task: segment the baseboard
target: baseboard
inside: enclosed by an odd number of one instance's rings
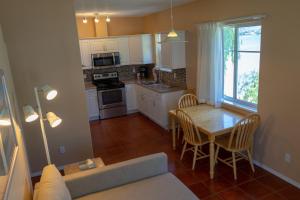
[[[260,167],[267,171],[283,180],[296,187],[299,189],[300,189],[300,183],[299,183],[296,181],[280,173],[266,165],[259,162],[255,160],[252,162],[259,167]]]
[[[41,176],[42,172],[43,171],[37,171],[39,172],[35,172],[31,173],[31,177]],[[64,166],[60,166],[56,168],[59,170],[60,171],[64,169]]]
[[[136,109],[133,110],[127,110],[127,115],[134,114],[134,113],[138,113],[140,111]]]

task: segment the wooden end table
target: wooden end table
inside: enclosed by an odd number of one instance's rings
[[[88,169],[82,170],[79,168],[79,164],[83,162],[77,162],[75,163],[69,164],[64,166],[64,174],[67,175],[83,171],[90,170]],[[94,158],[90,159],[93,160],[95,162],[96,166],[95,168],[90,168],[93,169],[101,167],[104,167],[105,165],[103,161],[100,157],[96,157],[98,158]]]

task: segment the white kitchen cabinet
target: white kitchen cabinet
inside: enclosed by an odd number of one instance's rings
[[[164,42],[161,41],[166,41],[167,36],[168,35],[164,33],[156,34],[155,38],[156,42],[156,63],[158,67],[168,68],[173,69],[186,68],[186,42],[182,42],[186,40],[184,31],[178,31],[177,33],[179,38],[181,42],[168,40],[170,41]]]
[[[87,101],[88,111],[89,120],[95,120],[99,119],[99,108],[98,103],[97,92],[96,88],[93,88],[86,90],[86,97]]]
[[[120,53],[120,61],[121,65],[126,65],[130,64],[129,61],[129,41],[128,37],[121,37],[119,38],[118,39],[118,50]]]
[[[127,84],[125,85],[126,93],[126,97],[127,113],[129,114],[134,113],[138,111],[137,99],[136,90],[136,85],[134,84]]]
[[[148,64],[153,63],[153,59],[152,50],[153,52],[152,43],[152,36],[149,34],[144,34],[140,35],[136,35],[116,37],[110,38],[89,39],[79,40],[82,64],[87,67],[92,67],[91,54],[97,53],[114,52],[120,52],[121,61],[121,65],[140,64]]]
[[[91,53],[96,53],[109,52],[113,52],[118,50],[118,44],[117,40],[113,39],[93,39],[89,41],[91,42],[90,43]]]
[[[130,64],[146,64],[153,63],[152,46],[152,36],[149,34],[145,34],[141,35],[137,35],[129,36],[129,60]]]
[[[91,60],[91,56],[90,41],[88,40],[80,40],[79,43],[80,47],[81,59],[82,65],[85,67],[91,67],[92,65]]]
[[[136,85],[137,106],[139,111],[151,119],[162,127],[166,129],[168,129],[169,125],[168,124],[169,120],[168,119],[168,114],[169,110],[177,108],[177,104],[179,99],[183,94],[184,90],[178,91],[163,93],[161,93],[155,92],[147,88],[143,87],[139,85]]]

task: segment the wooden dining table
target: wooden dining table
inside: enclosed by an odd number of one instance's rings
[[[201,132],[207,135],[209,140],[210,168],[210,178],[213,179],[214,177],[214,155],[215,151],[214,147],[215,137],[218,136],[230,133],[239,120],[246,116],[241,114],[234,112],[224,108],[216,108],[210,105],[204,104],[200,104],[200,105],[189,107],[182,109],[184,111],[191,117],[195,125],[199,130]],[[173,146],[174,151],[176,148],[176,125],[178,122],[176,115],[176,110],[169,110],[169,114],[171,122]]]

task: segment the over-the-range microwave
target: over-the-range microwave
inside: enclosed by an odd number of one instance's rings
[[[100,53],[92,54],[92,61],[93,67],[98,68],[112,66],[120,65],[120,53],[118,52],[109,52],[105,53]]]

